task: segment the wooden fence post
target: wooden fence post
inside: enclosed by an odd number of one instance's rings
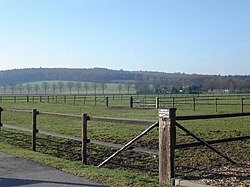
[[[36,151],[36,140],[37,126],[37,119],[38,111],[35,109],[33,109],[32,112],[32,151]]]
[[[14,96],[14,101],[16,104],[16,96]]]
[[[97,103],[97,97],[95,95],[94,100],[94,104],[96,107]]]
[[[84,105],[85,107],[86,101],[86,96],[84,96],[84,101],[83,99]]]
[[[87,117],[88,118],[87,114],[83,114],[82,117],[82,164],[87,164],[87,119],[88,121]]]
[[[40,96],[40,104],[42,101],[42,96]]]
[[[243,114],[244,110],[244,98],[241,98],[241,111]]]
[[[73,103],[75,106],[76,102],[76,96],[74,96],[73,99]]]
[[[29,102],[29,96],[27,96],[26,101]]]
[[[133,108],[133,98],[134,97],[130,96],[130,108]]]
[[[50,96],[47,96],[47,103],[51,102],[50,101]]]
[[[174,184],[174,180],[173,179],[175,174],[174,169],[175,146],[176,142],[176,129],[175,122],[176,114],[176,110],[175,108],[171,108],[169,109],[160,109],[159,112],[159,183],[172,185]]]
[[[64,94],[64,104],[66,104],[66,96]]]
[[[3,110],[1,106],[0,109],[0,130],[1,132],[2,122],[2,112]]]
[[[105,104],[107,108],[109,105],[109,99],[107,95],[105,98]]]
[[[159,109],[160,108],[159,103],[159,97],[156,97],[156,109]]]
[[[196,103],[195,101],[196,101],[195,97],[194,96],[193,101],[193,109],[195,112],[196,109],[196,105],[195,107]]]
[[[174,109],[175,106],[175,97],[173,97],[172,100],[172,105]]]
[[[219,98],[215,98],[215,105],[216,113],[218,111],[217,109],[218,101],[217,103],[218,99]]]

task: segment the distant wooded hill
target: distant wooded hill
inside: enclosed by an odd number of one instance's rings
[[[31,82],[42,81],[49,81],[53,80],[64,81],[96,82],[103,83],[119,83],[134,84],[137,92],[145,93],[148,92],[158,92],[163,90],[167,90],[176,91],[180,90],[197,91],[202,90],[204,91],[217,89],[234,91],[241,92],[246,92],[250,90],[250,75],[246,75],[242,76],[241,75],[233,76],[207,75],[192,74],[178,73],[169,73],[145,71],[134,71],[114,70],[103,68],[79,69],[55,68],[31,68],[29,69],[16,69],[12,70],[0,71],[0,86],[5,86],[23,84]]]

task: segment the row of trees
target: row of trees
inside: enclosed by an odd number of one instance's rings
[[[135,85],[137,93],[157,93],[161,92],[176,93],[182,92],[182,93],[205,92],[214,92],[218,91],[223,92],[223,91],[234,92],[250,92],[250,76],[215,76],[193,75],[180,75],[182,74],[174,76],[168,77],[169,76],[161,77],[152,77],[145,75],[141,75],[137,77]]]
[[[13,84],[1,86],[1,89],[3,94],[7,94],[11,93],[12,95],[15,94],[54,94],[58,93],[60,94],[64,94],[65,92],[71,94],[74,90],[74,93],[81,94],[83,89],[84,90],[84,94],[89,94],[90,92],[94,94],[100,93],[105,94],[108,89],[108,84],[106,83],[100,83],[94,82],[90,83],[86,82],[85,83],[79,82],[74,82],[68,81],[70,82],[46,82],[30,84],[31,83],[23,84],[16,84],[18,85]],[[116,84],[116,89],[114,85],[115,92],[114,90],[112,91],[120,94],[121,93],[125,93],[130,94],[135,85],[132,84]]]

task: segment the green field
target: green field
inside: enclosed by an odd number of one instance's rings
[[[57,102],[52,102],[51,97],[49,103],[46,97],[40,102],[37,97],[34,101],[26,102],[24,98],[14,102],[12,97],[9,102],[5,101],[0,104],[2,108],[11,109],[19,109],[31,111],[34,108],[42,112],[48,112],[80,115],[84,113],[92,116],[149,120],[153,122],[158,120],[158,109],[153,109],[129,108],[129,95],[125,96],[116,96],[110,99],[110,107],[106,107],[102,101],[103,97],[100,96],[95,107],[93,97],[89,97],[84,106],[82,98],[78,100],[74,103],[72,99],[64,103],[63,99]],[[150,186],[157,186],[158,164],[158,157],[135,152],[125,151],[106,166],[106,168],[117,169],[126,176],[132,171],[133,175],[129,176],[127,180],[123,181],[120,185],[125,187],[132,181],[139,186],[144,185],[145,175],[148,181],[146,183]],[[240,118],[210,119],[208,120],[183,121],[179,122],[184,126],[199,136],[206,140],[218,139],[250,135],[250,117],[242,117]],[[176,150],[176,175],[188,175],[194,177],[200,175],[199,170],[208,170],[214,167],[229,164],[226,160],[204,147],[196,147]],[[147,128],[147,125],[128,125],[89,121],[88,124],[88,138],[101,141],[124,144]],[[206,100],[202,101],[200,96],[194,112],[191,98],[190,100],[176,101],[175,106],[177,109],[177,116],[226,113],[234,113],[241,112],[241,107],[240,98],[245,97],[244,112],[250,112],[250,105],[246,95],[240,95],[230,100],[230,103],[235,105],[226,105],[226,101],[221,99],[216,113],[215,109],[214,100]],[[80,158],[80,146],[79,142],[38,135],[40,139],[38,141],[38,152],[49,155],[71,160],[72,163],[79,162]],[[58,133],[81,137],[81,120],[73,119],[65,119],[38,115],[38,129]],[[240,163],[249,163],[250,140],[218,144],[215,145],[231,158]],[[1,141],[19,147],[30,148],[30,133],[1,128]],[[31,114],[12,113],[3,111],[2,114],[2,123],[27,127],[31,127]],[[89,164],[96,165],[112,154],[116,149],[107,147],[96,146],[90,143],[89,148]],[[158,149],[158,129],[155,129],[133,145],[150,149]],[[195,142],[192,138],[183,132],[177,129],[177,144]],[[110,180],[111,184],[119,186],[119,180]],[[164,98],[169,100],[169,107],[171,107],[172,96]],[[110,179],[114,174],[110,174]],[[137,96],[142,98],[146,96]],[[97,173],[98,169],[94,167]],[[153,99],[156,95],[151,96]]]

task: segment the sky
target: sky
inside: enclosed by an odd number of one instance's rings
[[[92,68],[96,67],[137,71],[141,70],[156,71],[171,73],[176,72],[192,74],[249,75],[250,71],[250,0],[244,0],[6,0],[0,0],[0,70],[27,68]]]

